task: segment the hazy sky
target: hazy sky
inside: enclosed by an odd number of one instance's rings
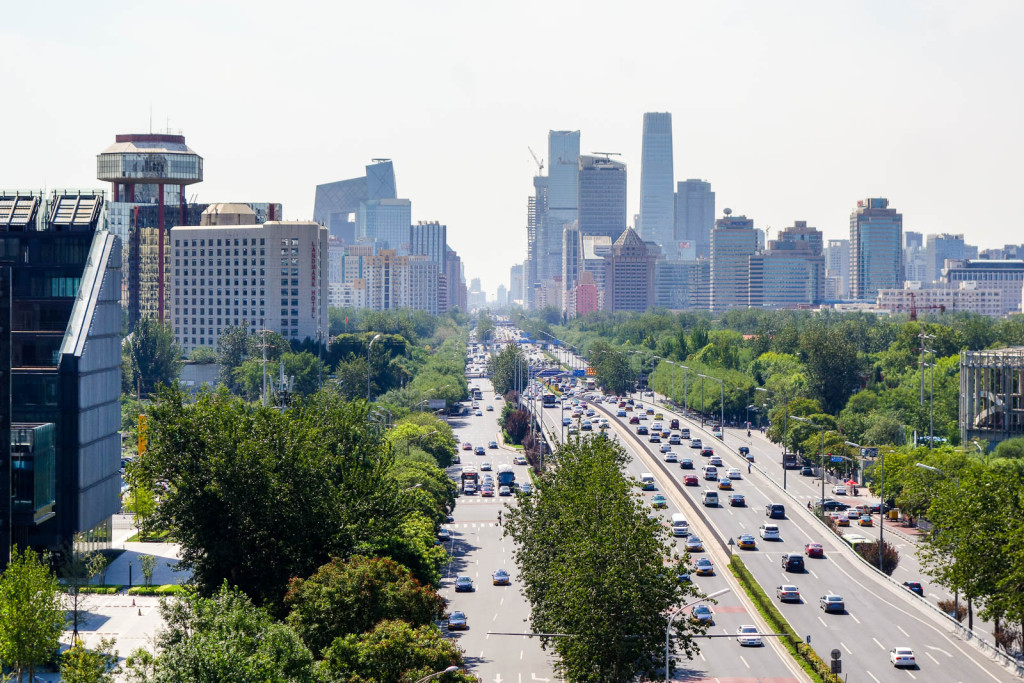
[[[647,110],[673,113],[676,179],[707,178],[717,194],[718,206],[746,214],[773,233],[799,219],[823,230],[827,238],[848,237],[848,214],[858,198],[886,195],[904,215],[905,230],[965,233],[968,242],[985,247],[1024,242],[1021,210],[1012,208],[1024,185],[1024,91],[1022,87],[1024,4],[1013,0],[842,2],[598,2],[424,2],[75,2],[7,2],[0,28],[0,188],[95,187],[95,156],[120,133],[148,131],[169,128],[183,130],[191,147],[205,158],[205,181],[191,189],[200,201],[279,201],[288,219],[311,219],[316,184],[357,176],[373,156],[394,159],[399,195],[412,200],[413,220],[440,220],[448,225],[449,242],[463,257],[467,278],[480,277],[490,294],[525,255],[526,202],[535,168],[526,146],[545,158],[548,129],[581,129],[582,151],[617,151],[629,168],[629,215],[638,212],[642,115]]]

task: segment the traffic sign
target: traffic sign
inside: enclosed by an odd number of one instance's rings
[[[573,377],[584,377],[586,373],[585,374],[585,370],[581,369],[574,369],[572,373]]]
[[[832,463],[840,463],[845,459],[841,456],[832,455],[830,459]]]

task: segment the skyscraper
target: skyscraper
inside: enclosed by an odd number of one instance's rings
[[[447,227],[436,221],[421,221],[411,227],[411,254],[427,256],[430,260],[438,265],[439,272],[444,273],[447,265]]]
[[[941,276],[946,260],[962,260],[966,258],[965,249],[964,235],[944,234],[929,234],[926,239],[925,253],[926,257],[926,281],[931,282],[937,281]]]
[[[535,197],[539,250],[536,283],[546,283],[561,275],[563,228],[577,219],[579,170],[580,131],[549,131],[548,158],[549,176],[545,179],[535,177]]]
[[[360,202],[357,214],[357,239],[373,242],[376,249],[391,249],[403,254],[409,254],[411,218],[411,203],[409,199],[373,199]]]
[[[782,308],[794,308],[807,305],[818,306],[824,298],[825,262],[822,246],[822,233],[815,228],[807,226],[806,221],[797,221],[793,226],[786,228],[778,234],[778,239],[770,241],[766,251],[755,253],[749,257],[749,307]]]
[[[749,304],[749,258],[757,252],[758,237],[753,220],[742,216],[732,216],[730,209],[725,209],[724,217],[715,221],[715,226],[711,233],[710,286],[711,311],[719,312],[738,307],[746,308]]]
[[[885,198],[867,198],[858,202],[850,217],[850,239],[851,259],[850,264],[851,296],[857,300],[876,301],[878,290],[901,288],[903,275],[902,250],[903,239],[901,214],[889,207],[889,201]]]
[[[826,277],[835,279],[836,285],[833,298],[837,299],[848,298],[849,292],[850,241],[846,239],[829,240],[825,249],[826,265]]]
[[[660,250],[654,243],[643,241],[632,228],[627,228],[612,246],[610,255],[606,256],[605,287],[603,306],[605,311],[631,311],[642,312],[653,306],[655,301],[655,266]]]
[[[678,182],[675,198],[674,227],[674,243],[665,249],[668,258],[688,260],[698,258],[708,258],[710,254],[710,238],[715,219],[715,194],[707,181],[695,179]]]
[[[627,177],[625,164],[604,157],[592,156],[579,156],[579,172],[578,227],[582,235],[604,235],[616,240],[626,229],[627,204],[626,199],[626,185]]]
[[[355,240],[356,216],[361,201],[397,198],[396,185],[392,161],[388,159],[376,159],[365,167],[366,172],[365,176],[320,185],[316,186],[314,213],[314,221],[328,227],[332,235],[350,244]]]
[[[563,258],[562,275],[562,283],[566,290],[572,289],[576,284],[581,271],[582,251],[582,237],[578,226],[575,222],[565,226],[563,230],[563,243],[562,254]]]
[[[665,248],[675,241],[674,230],[673,162],[672,124],[671,113],[650,113],[644,113],[642,147],[639,232],[644,240],[654,242]]]

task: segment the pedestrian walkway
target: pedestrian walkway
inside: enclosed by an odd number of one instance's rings
[[[112,562],[106,573],[105,580],[108,585],[139,585],[144,583],[141,561],[141,555],[152,555],[157,559],[152,578],[152,585],[177,584],[186,583],[191,577],[191,571],[178,569],[180,546],[175,543],[149,543],[127,542],[120,545],[125,551]]]

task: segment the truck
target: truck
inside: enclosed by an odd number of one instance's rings
[[[498,480],[498,486],[506,486],[513,487],[515,483],[515,478],[514,471],[511,465],[503,464],[505,465],[499,465],[497,478]]]
[[[797,460],[797,455],[794,453],[787,453],[789,452],[783,454],[783,467],[786,469],[794,469],[798,467]]]

